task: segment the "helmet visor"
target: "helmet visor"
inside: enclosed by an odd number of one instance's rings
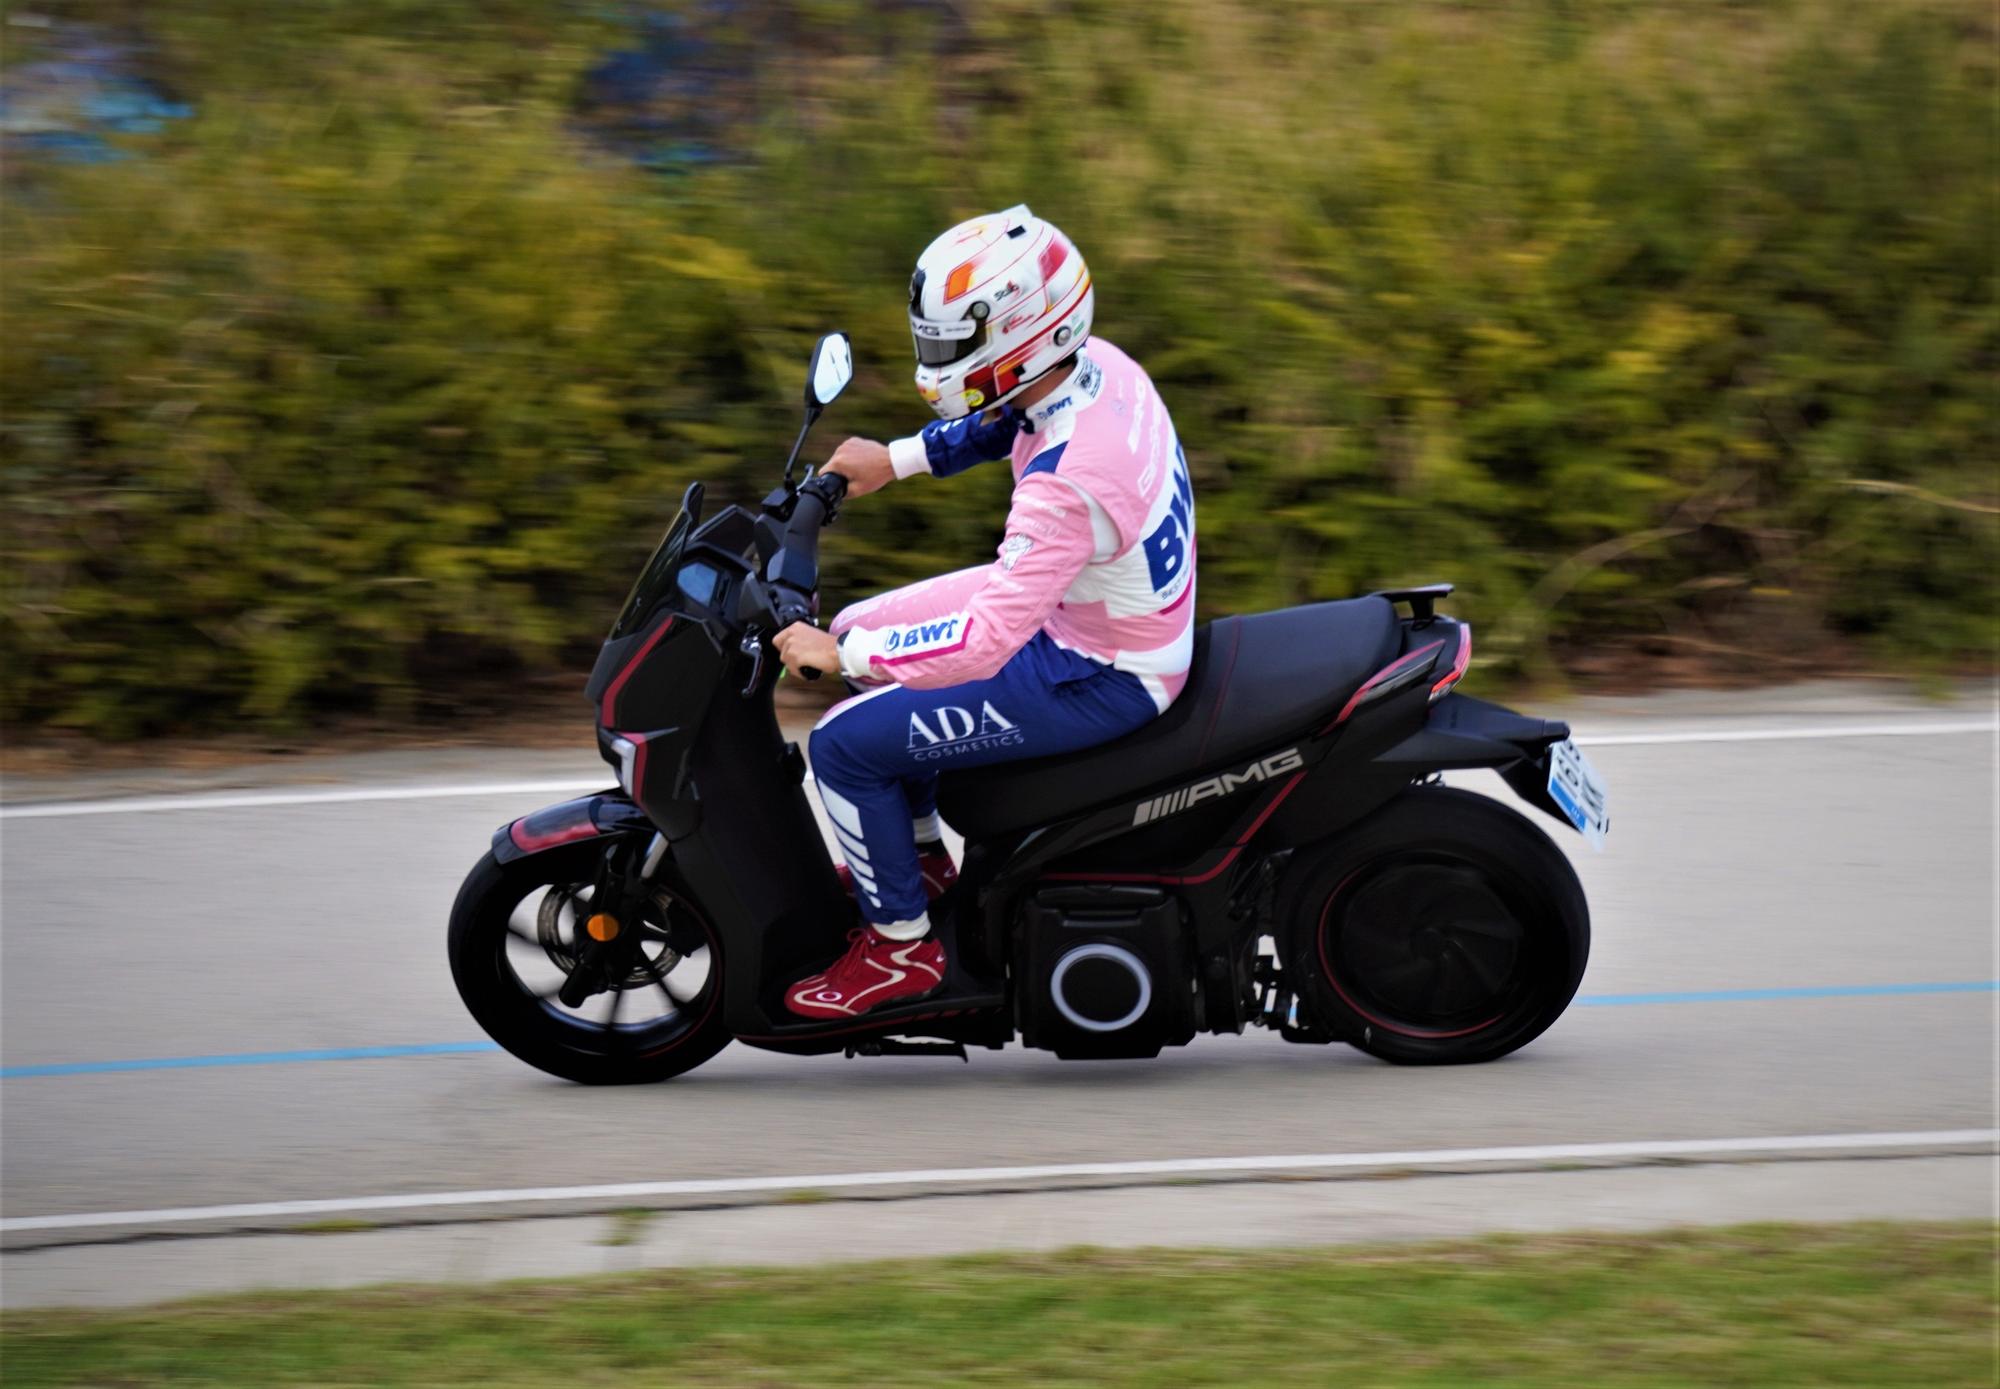
[[[985,338],[984,325],[969,318],[948,322],[940,322],[911,315],[911,325],[917,360],[921,366],[937,367],[947,365],[963,360],[979,349]]]

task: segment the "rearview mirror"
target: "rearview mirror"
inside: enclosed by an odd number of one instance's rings
[[[850,339],[845,333],[837,332],[824,336],[815,347],[808,374],[805,396],[807,407],[816,409],[824,408],[840,395],[853,378],[853,363]]]

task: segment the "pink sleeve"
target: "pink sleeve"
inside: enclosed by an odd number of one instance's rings
[[[993,677],[1043,626],[1094,553],[1094,539],[1089,510],[1080,495],[1049,473],[1034,473],[1017,483],[998,557],[960,607],[911,624],[874,628],[852,626],[842,638],[842,672],[851,679],[869,682],[891,681],[928,690]]]

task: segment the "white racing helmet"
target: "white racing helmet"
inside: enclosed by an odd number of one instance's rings
[[[1079,251],[1059,229],[1034,215],[1025,204],[961,223],[937,238],[920,256],[911,282],[910,313],[917,358],[916,387],[942,419],[952,420],[1002,404],[1076,353],[1090,334],[1094,301],[1091,278]]]

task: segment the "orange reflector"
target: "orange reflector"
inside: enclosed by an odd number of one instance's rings
[[[616,918],[604,913],[598,913],[589,917],[585,924],[588,934],[597,941],[604,942],[612,940],[620,933],[620,924]]]

